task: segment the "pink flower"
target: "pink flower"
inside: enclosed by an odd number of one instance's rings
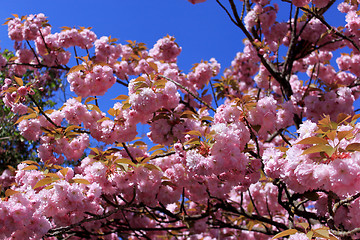
[[[181,47],[180,47],[174,42],[175,38],[168,36],[165,37],[161,39],[159,39],[152,49],[149,50],[149,55],[153,57],[154,59],[159,61],[161,60],[167,62],[176,62],[177,58],[181,51]],[[196,2],[192,2],[193,4]]]
[[[80,72],[82,71],[73,72],[68,75],[67,79],[70,84],[70,89],[75,92],[79,96],[83,97],[92,96],[100,96],[105,94],[105,93],[116,81],[112,68],[108,66],[95,65],[91,71],[86,71],[86,73]]]
[[[203,62],[198,64],[193,71],[188,74],[188,78],[190,82],[189,84],[194,86],[197,90],[202,88],[210,81],[211,77],[216,76],[219,72],[220,66],[215,59],[211,58],[210,63],[208,62]]]
[[[28,120],[24,120],[19,123],[18,127],[22,135],[29,140],[33,140],[34,141],[38,140],[42,132],[40,128],[40,121],[37,119],[30,119]]]

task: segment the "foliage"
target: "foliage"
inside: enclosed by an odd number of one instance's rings
[[[10,166],[14,168],[21,162],[27,160],[36,160],[36,149],[38,145],[38,141],[27,141],[14,126],[15,123],[18,119],[18,115],[14,114],[9,107],[4,106],[2,99],[0,99],[0,104],[5,107],[0,109],[0,114],[1,118],[0,123],[0,172],[2,172]],[[37,85],[42,87],[42,91],[37,91],[33,97],[40,105],[43,108],[53,107],[55,103],[51,99],[61,86],[61,80],[57,73],[53,71],[47,71],[48,77],[47,81]],[[5,65],[0,73],[0,85],[4,85],[4,78],[10,78],[14,75],[9,70],[9,66]],[[22,77],[30,82],[35,83],[38,78],[34,72],[34,70],[28,70]],[[15,57],[13,52],[5,50],[2,55],[7,61]]]

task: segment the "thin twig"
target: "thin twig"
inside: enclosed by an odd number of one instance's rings
[[[159,75],[159,77],[163,78],[173,83],[177,86],[184,90],[193,97],[210,109],[215,112],[216,112],[216,109],[215,109],[204,101],[189,90],[188,89],[177,82],[163,75]]]
[[[26,40],[27,43],[34,55],[37,60],[38,64],[40,65],[41,64],[39,59],[34,49],[33,48],[30,44],[28,40]]]
[[[36,106],[42,115],[44,115],[44,116],[51,124],[57,128],[61,128],[61,126],[59,126],[50,119],[47,115],[42,109],[41,107],[35,100],[30,93],[29,95],[28,93],[28,96]]]
[[[133,163],[137,164],[139,162],[135,159],[134,159],[126,145],[127,144],[123,142],[122,145],[128,155]]]
[[[332,32],[336,35],[350,42],[356,49],[356,50],[360,52],[360,48],[353,40],[339,32],[336,28],[332,27],[329,23],[326,22],[322,16],[317,13],[315,13],[308,9],[301,7],[301,10],[310,14],[315,17],[319,20]]]

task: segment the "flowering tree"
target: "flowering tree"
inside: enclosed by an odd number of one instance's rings
[[[266,239],[277,238],[302,239],[350,239],[360,237],[360,221],[358,216],[360,209],[360,125],[356,123],[360,115],[355,115],[353,103],[359,97],[360,55],[360,20],[357,1],[347,1],[337,4],[338,10],[345,15],[346,26],[334,27],[326,21],[326,12],[336,6],[334,0],[283,0],[280,6],[267,0],[234,2],[217,0],[218,5],[245,36],[243,52],[237,54],[230,67],[226,69],[220,79],[212,79],[220,73],[220,64],[214,59],[196,64],[190,73],[185,74],[177,67],[177,58],[181,51],[174,38],[167,36],[161,39],[149,50],[144,44],[131,41],[124,45],[109,37],[98,37],[88,28],[63,28],[62,32],[51,33],[52,28],[43,14],[9,18],[7,22],[10,38],[18,43],[15,58],[0,58],[0,65],[5,70],[2,96],[5,107],[18,115],[17,126],[23,137],[31,141],[38,141],[37,154],[39,161],[22,161],[13,175],[4,173],[1,179],[4,194],[0,202],[0,239],[189,239]],[[51,74],[59,76],[64,74],[77,98],[70,98],[59,108],[48,108],[43,104],[42,83],[33,79],[46,79]],[[113,87],[123,88],[126,93],[115,98],[112,109],[101,109],[97,100]],[[149,147],[138,137],[137,128],[139,124],[149,125]],[[284,22],[277,21],[277,12],[290,6],[289,19]],[[68,66],[71,57],[75,58],[76,66]]]

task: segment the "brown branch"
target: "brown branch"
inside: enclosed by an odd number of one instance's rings
[[[123,86],[128,87],[128,84],[123,82],[119,79],[116,79],[116,82],[123,85]]]
[[[353,235],[357,233],[360,233],[360,228],[355,228],[349,231],[339,231],[330,229],[330,232],[334,234],[335,236],[342,237],[351,237],[349,236]]]
[[[72,229],[81,225],[84,223],[93,221],[100,220],[104,219],[119,211],[120,209],[121,208],[116,208],[111,211],[109,211],[105,213],[102,215],[98,215],[94,217],[89,218],[85,218],[79,222],[77,223],[72,224],[68,226],[55,228],[54,229],[50,229],[46,235],[44,235],[49,237],[53,236],[57,236],[68,233]]]
[[[6,66],[13,65],[29,66],[30,67],[39,69],[40,68],[57,69],[69,71],[71,69],[68,67],[60,65],[54,66],[49,66],[41,64],[37,64],[21,63],[7,63]]]
[[[332,211],[334,212],[334,215],[339,207],[349,203],[355,200],[360,197],[360,192],[343,200],[341,200],[334,204]]]
[[[30,44],[28,40],[26,40],[27,43],[34,55],[37,60],[38,64],[41,64],[39,59],[35,51],[31,45]]]
[[[268,228],[254,227],[251,228],[251,230],[246,226],[240,225],[236,225],[228,223],[226,223],[217,219],[216,219],[214,223],[213,224],[215,225],[211,228],[230,228],[240,230],[250,231],[254,232],[262,233],[268,235],[274,235],[280,232],[281,231],[274,231]]]
[[[40,112],[47,120],[49,122],[54,126],[57,128],[61,128],[61,126],[59,126],[50,119],[47,115],[42,109],[41,107],[35,100],[30,93],[29,95],[28,93],[28,96],[36,106]]]
[[[301,7],[301,10],[310,14],[315,17],[319,20],[332,32],[336,35],[350,42],[356,49],[356,50],[360,52],[360,48],[353,40],[339,32],[336,28],[332,27],[330,24],[325,21],[322,15],[323,13],[320,15],[319,13],[315,13],[312,11],[308,9]],[[333,4],[335,1],[332,0],[328,5],[331,3]],[[331,6],[330,4],[329,8]]]
[[[253,47],[257,50],[257,54],[261,61],[261,62],[268,71],[274,78],[282,87],[283,88],[285,93],[284,96],[286,100],[290,99],[290,98],[293,93],[290,83],[285,79],[270,61],[264,58],[264,56],[259,53],[260,48],[255,44],[255,41],[253,37],[247,30],[243,23],[238,21],[237,22],[232,18],[230,13],[228,11],[219,1],[220,0],[216,0],[219,5],[224,9],[236,26],[238,26],[249,40]],[[237,20],[241,20],[236,12],[235,18],[237,18]],[[233,7],[233,10],[236,10],[236,7]],[[230,3],[234,1],[230,0]]]
[[[133,157],[128,149],[126,145],[127,144],[123,142],[122,145],[128,155],[133,163],[136,164],[138,164],[138,161],[135,159]]]

